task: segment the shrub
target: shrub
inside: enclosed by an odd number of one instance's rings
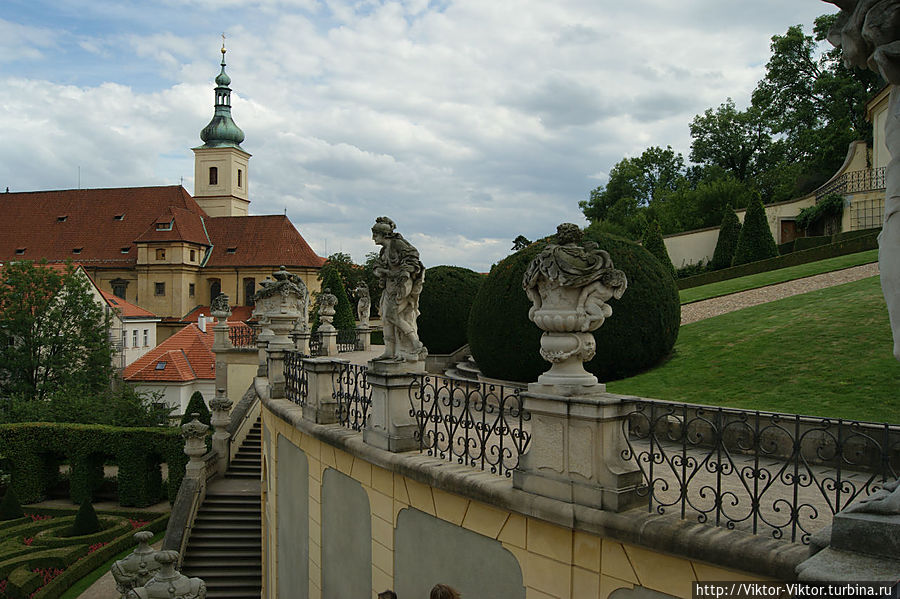
[[[613,314],[594,334],[597,343],[597,356],[584,366],[602,381],[606,381],[629,376],[656,364],[668,354],[676,340],[680,322],[680,307],[677,289],[673,278],[647,250],[632,242],[602,233],[592,226],[585,231],[585,239],[595,241],[610,254],[615,267],[625,272],[629,286],[621,300],[610,300]],[[539,343],[542,331],[527,318],[531,305],[522,287],[523,274],[529,263],[545,247],[547,239],[509,256],[495,265],[477,293],[471,309],[468,326],[469,344],[476,362],[486,376],[513,381],[532,382],[550,366],[539,356]]]
[[[761,200],[755,200],[747,209],[743,225],[741,229],[733,260],[733,266],[744,264],[778,256],[778,250],[768,224],[764,207]]]
[[[675,268],[671,261],[666,248],[658,221],[654,221],[650,223],[645,231],[643,242],[643,247],[655,257],[659,260],[662,265],[670,272],[673,278],[676,276]]]
[[[210,425],[211,413],[207,406],[205,401],[200,391],[195,391],[192,395],[186,408],[185,412],[182,416],[180,424],[183,425],[193,420],[192,413],[199,413],[198,420],[206,425]]]
[[[794,241],[793,251],[801,251],[833,243],[833,239],[831,235],[825,235],[823,236],[804,237],[796,238]]]
[[[13,520],[13,519],[22,518],[24,515],[14,490],[11,485],[7,490],[2,501],[0,504],[0,521]]]
[[[735,251],[742,227],[739,219],[730,204],[725,209],[713,257],[710,265],[712,270],[716,270],[731,267]]]
[[[831,227],[827,226],[823,227],[826,229],[835,227],[839,228],[840,219],[843,212],[844,201],[841,195],[834,193],[830,193],[817,202],[815,205],[802,209],[797,216],[796,223],[799,228],[806,231],[816,228],[821,223],[830,223]]]
[[[676,269],[676,278],[680,279],[697,275],[709,271],[709,264],[704,262],[702,259],[696,263],[691,263]]]
[[[94,533],[100,531],[100,524],[90,499],[86,499],[81,504],[69,533],[70,536],[81,536]]]
[[[338,330],[354,330],[356,324],[353,308],[349,300],[339,273],[336,269],[328,269],[321,283],[322,293],[327,287],[337,298],[337,304],[335,307],[335,314],[333,318],[333,326]],[[319,325],[318,304],[316,301],[313,327],[317,329]]]
[[[454,266],[438,266],[426,269],[424,284],[419,303],[418,331],[420,339],[430,352],[436,354],[445,354],[455,351],[467,343],[467,324],[471,305],[484,277],[472,270]]]

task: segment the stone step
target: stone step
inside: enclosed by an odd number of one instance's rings
[[[217,588],[211,589],[207,586],[207,597],[211,599],[259,599],[261,592],[261,583],[256,586],[249,585],[231,588]]]
[[[205,515],[209,515],[219,517],[227,517],[232,515],[240,517],[244,517],[250,515],[259,517],[261,512],[259,503],[247,505],[203,505],[198,511],[198,516]]]
[[[240,479],[259,479],[260,475],[258,472],[254,474],[255,473],[241,473],[243,472],[231,473],[230,472],[225,474],[225,478]]]
[[[205,560],[218,560],[221,564],[223,559],[261,559],[261,546],[257,547],[249,547],[243,547],[233,548],[229,547],[225,548],[210,548],[198,549],[185,558],[185,563],[189,560],[194,560],[198,561]]]
[[[221,522],[217,521],[204,520],[196,521],[193,528],[194,533],[198,533],[208,531],[221,531],[231,533],[242,531],[259,531],[261,528],[259,522],[250,520],[246,521],[242,521],[234,520],[225,528]]]
[[[259,576],[261,572],[261,557],[256,564],[245,564],[230,560],[222,560],[217,563],[198,564],[190,562],[186,559],[182,567],[182,573],[190,572],[189,576],[196,576],[204,579],[208,585],[211,580],[222,581],[226,579],[244,578],[252,581],[255,576]]]
[[[258,509],[261,504],[261,498],[257,495],[243,495],[239,496],[225,495],[207,495],[206,499],[201,507],[215,507],[219,508],[228,507],[248,507],[253,506]]]
[[[209,551],[224,552],[226,551],[238,554],[246,552],[261,553],[262,546],[261,540],[254,538],[232,538],[224,540],[218,539],[192,538],[190,543],[187,549],[185,559],[189,559],[195,551],[201,553]]]
[[[261,467],[261,460],[250,457],[237,457],[230,462],[232,466],[236,465],[247,466]]]
[[[227,542],[228,541],[242,541],[253,540],[257,543],[261,543],[261,530],[258,526],[256,529],[250,528],[222,530],[218,528],[200,529],[193,529],[191,536],[190,541],[210,541],[210,540]]]
[[[238,523],[242,524],[257,523],[261,522],[261,514],[258,512],[237,512],[233,511],[227,512],[219,512],[199,511],[195,523],[195,529],[200,522],[205,525],[210,524],[216,524],[220,526],[227,526],[231,523]]]
[[[478,375],[480,374],[480,370],[477,365],[473,362],[468,361],[464,361],[456,364],[455,368],[459,371],[465,373],[473,375],[473,378],[477,380]]]

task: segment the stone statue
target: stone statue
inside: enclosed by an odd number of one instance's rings
[[[329,331],[334,329],[332,324],[334,316],[336,312],[336,306],[339,298],[332,294],[330,288],[325,288],[319,296],[318,301],[319,306],[318,313],[320,321],[320,329]]]
[[[417,324],[419,297],[423,287],[425,269],[419,258],[418,251],[395,230],[396,225],[390,218],[382,216],[377,218],[372,230],[373,241],[382,248],[374,264],[374,275],[385,284],[381,298],[380,311],[384,328],[385,353],[375,360],[415,361],[425,360],[427,350],[418,338]]]
[[[285,266],[281,266],[279,270],[273,273],[274,280],[268,277],[260,283],[260,289],[253,295],[254,303],[253,315],[257,317],[262,324],[264,320],[271,320],[274,314],[295,315],[296,321],[294,325],[295,330],[303,331],[308,330],[309,302],[309,291],[301,277],[285,270]]]
[[[886,147],[892,158],[886,169],[886,195],[883,228],[879,238],[879,265],[882,289],[887,305],[894,339],[893,354],[900,361],[900,88],[900,0],[826,0],[842,9],[827,39],[842,50],[845,65],[875,70],[891,87],[884,135]]]
[[[893,481],[885,483],[881,489],[869,496],[843,510],[846,513],[864,513],[888,515],[900,515],[900,478]]]
[[[371,303],[368,286],[361,280],[354,291],[354,293],[358,299],[357,308],[357,314],[359,323],[357,328],[368,328]]]
[[[606,301],[613,297],[620,298],[628,285],[624,272],[615,269],[608,253],[600,249],[595,242],[581,243],[582,231],[576,224],[564,223],[557,228],[556,242],[550,244],[530,263],[523,277],[523,287],[532,304],[528,317],[544,332],[541,338],[541,356],[552,364],[551,369],[539,377],[538,383],[570,385],[595,385],[598,379],[584,370],[582,363],[593,358],[596,351],[595,341],[591,331],[595,330],[613,313]]]
[[[153,536],[152,532],[143,531],[134,533],[133,537],[138,544],[137,548],[125,558],[115,561],[109,570],[114,578],[118,592],[122,595],[135,588],[144,586],[156,572],[160,570],[161,565],[156,559],[157,551],[149,546],[149,542]]]
[[[128,591],[125,595],[126,599],[204,599],[206,595],[206,587],[204,581],[199,578],[189,578],[178,572],[175,568],[179,555],[177,551],[166,550],[157,552],[155,560],[161,564],[160,570],[142,586]]]

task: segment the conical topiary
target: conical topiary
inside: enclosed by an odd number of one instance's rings
[[[712,270],[717,270],[730,267],[734,257],[735,251],[742,227],[738,217],[729,203],[725,209],[713,257],[711,263]]]
[[[74,523],[71,529],[70,536],[81,536],[95,533],[100,530],[100,524],[90,499],[86,499],[81,505],[76,515]]]
[[[752,201],[747,209],[739,237],[732,264],[735,266],[778,256],[778,250],[767,221],[765,209],[761,200]]]
[[[7,490],[1,502],[0,500],[0,521],[10,520],[20,518],[24,516],[24,514],[19,503],[17,496],[11,486]]]
[[[195,391],[192,395],[182,417],[180,425],[183,425],[193,420],[192,413],[199,413],[198,420],[206,425],[210,425],[211,413],[207,406],[205,401],[200,391]]]
[[[658,221],[653,220],[646,228],[642,245],[646,249],[659,260],[662,265],[675,277],[676,273],[675,268],[671,261],[666,248]]]
[[[321,289],[324,291],[327,287],[333,295],[337,298],[337,304],[335,307],[335,314],[333,318],[333,326],[338,330],[353,330],[356,324],[353,307],[350,302],[338,271],[332,268],[327,270],[324,278],[321,282]],[[319,320],[317,306],[314,318],[314,326],[318,327]]]

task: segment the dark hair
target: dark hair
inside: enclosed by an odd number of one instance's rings
[[[440,583],[431,588],[430,599],[461,599],[460,593],[454,588],[444,584]]]

